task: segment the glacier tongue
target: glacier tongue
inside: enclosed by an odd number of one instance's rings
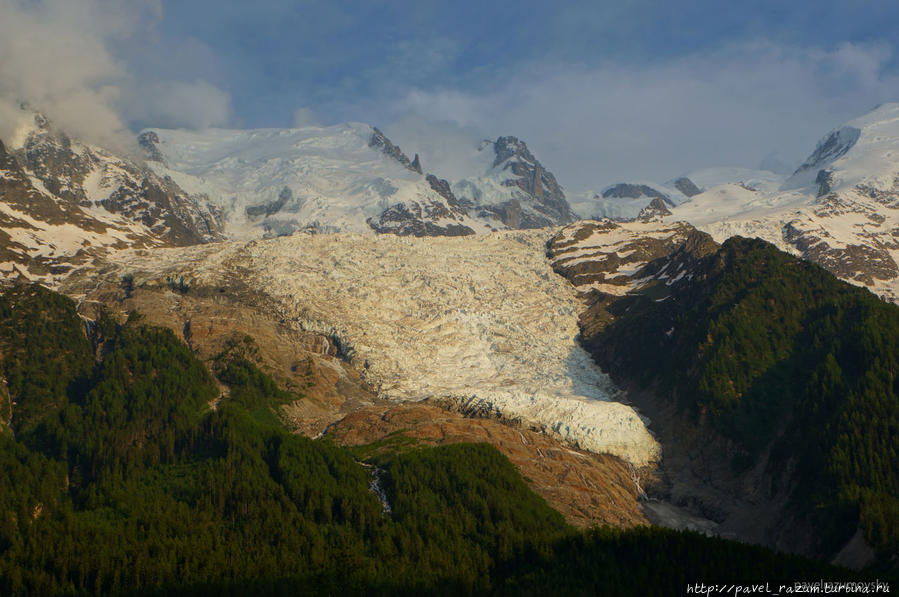
[[[150,255],[126,250],[114,258],[136,281],[182,276],[191,284],[218,285],[223,276],[239,274],[251,288],[266,295],[287,323],[327,332],[341,339],[345,354],[363,370],[367,380],[384,397],[405,402],[433,398],[459,406],[460,410],[490,413],[537,428],[590,451],[612,453],[640,466],[657,459],[660,449],[633,408],[614,401],[619,392],[577,343],[579,302],[574,289],[551,269],[545,255],[547,241],[555,230],[501,232],[464,238],[444,237],[420,238],[345,234],[286,237],[263,241],[176,250],[156,250]]]

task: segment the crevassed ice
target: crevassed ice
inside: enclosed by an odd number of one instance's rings
[[[639,466],[656,459],[660,450],[641,417],[631,407],[613,400],[621,394],[577,343],[577,317],[581,306],[571,285],[551,270],[544,254],[551,230],[502,232],[468,237],[436,237],[417,239],[390,235],[370,236],[347,234],[287,237],[216,249],[205,247],[197,251],[194,264],[184,259],[191,251],[154,251],[152,256],[140,257],[132,253],[127,267],[152,269],[179,268],[186,277],[215,278],[225,269],[238,269],[246,281],[273,299],[282,316],[304,327],[336,334],[346,344],[352,358],[383,397],[407,402],[431,397],[447,399],[529,424],[590,451],[613,453]]]

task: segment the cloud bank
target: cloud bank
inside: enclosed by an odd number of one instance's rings
[[[628,65],[608,63],[590,67],[538,65],[478,92],[449,89],[410,89],[398,100],[400,115],[384,130],[406,149],[420,152],[426,163],[450,151],[464,151],[477,140],[463,133],[475,129],[488,138],[511,133],[524,139],[542,162],[556,174],[569,190],[596,189],[625,180],[664,180],[699,167],[725,165],[756,167],[775,151],[780,159],[799,163],[828,130],[882,102],[899,100],[899,77],[887,72],[892,50],[887,44],[863,45],[846,43],[829,50],[790,47],[764,42],[729,46],[711,54],[693,55],[659,64]],[[436,131],[449,131],[449,144],[432,148]],[[409,125],[417,119],[429,123],[430,129]]]
[[[130,70],[129,65],[116,56],[115,46],[150,38],[147,34],[163,15],[160,0],[130,0],[126,3],[109,0],[0,0],[0,138],[10,138],[21,115],[19,107],[23,102],[44,113],[60,128],[79,138],[105,146],[123,148],[133,143],[128,124],[136,120],[151,119],[158,125],[200,127],[226,123],[230,118],[230,100],[224,92],[201,80],[146,80]]]
[[[587,51],[598,44],[578,42],[576,23],[584,20],[581,6],[556,23],[546,49],[574,44],[571,53],[538,52],[543,62],[521,52],[529,47],[485,21],[470,40],[455,7],[446,5],[435,22],[457,15],[436,32],[420,26],[389,33],[367,23],[382,13],[373,8],[353,18],[332,6],[311,25],[307,13],[286,2],[271,0],[261,8],[200,2],[204,10],[217,7],[212,30],[187,3],[168,2],[166,16],[159,0],[0,0],[0,140],[12,136],[23,100],[50,117],[60,128],[91,142],[118,148],[133,143],[133,132],[145,126],[193,128],[240,125],[303,126],[347,119],[367,121],[381,128],[410,155],[419,152],[426,167],[450,179],[472,174],[479,140],[510,134],[521,137],[570,191],[596,189],[625,180],[665,180],[695,168],[716,165],[758,166],[761,162],[787,169],[807,156],[818,139],[830,129],[884,101],[899,101],[899,79],[892,47],[887,43],[844,43],[828,47],[759,41],[719,44],[685,54],[661,51],[651,55]],[[284,34],[284,24],[306,26],[308,35]],[[428,10],[416,3],[424,15],[402,23],[429,23]],[[616,17],[585,22],[624,26]],[[299,53],[286,41],[305,40]],[[234,89],[239,113],[224,88]],[[533,16],[515,22],[533,26]]]

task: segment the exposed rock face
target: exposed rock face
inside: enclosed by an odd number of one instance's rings
[[[450,206],[454,207],[458,207],[459,203],[452,191],[449,182],[443,179],[439,179],[432,174],[428,174],[426,179],[432,189],[445,199]],[[459,213],[464,213],[461,209]]]
[[[10,148],[0,140],[0,215],[3,220],[0,235],[1,272],[9,278],[20,275],[33,280],[51,281],[65,275],[88,258],[111,248],[186,245],[221,239],[222,213],[204,202],[202,197],[188,195],[171,180],[157,176],[144,167],[99,148],[82,144],[53,129],[45,118],[36,114],[33,125],[18,148]]]
[[[861,137],[861,129],[851,126],[844,126],[830,133],[818,143],[817,147],[805,162],[794,172],[794,176],[809,171],[817,171],[830,164],[849,152]]]
[[[692,197],[701,193],[702,192],[693,181],[686,177],[680,177],[675,180],[673,184],[683,194],[688,197]]]
[[[431,203],[423,205],[417,202],[410,203],[398,203],[384,210],[377,219],[369,218],[368,223],[372,229],[379,233],[390,233],[402,236],[462,236],[475,234],[474,230],[459,221],[453,221],[455,215],[444,205],[440,203]]]
[[[138,144],[144,152],[145,159],[165,164],[164,157],[158,147],[160,140],[158,135],[153,131],[146,131],[138,135]]]
[[[487,209],[506,219],[502,222],[511,228],[534,228],[573,222],[576,218],[570,209],[563,192],[552,173],[547,171],[531,153],[524,142],[512,136],[498,137],[493,145],[495,156],[492,167],[501,169],[513,175],[502,182],[506,186],[517,188],[521,194],[517,199],[519,203],[526,202],[536,213],[521,212],[513,208],[511,213],[516,213],[518,221],[513,225],[509,223],[509,202]]]
[[[494,142],[485,140],[478,148],[479,158],[484,160],[485,171],[453,183],[453,191],[459,202],[472,216],[489,223],[492,229],[524,229],[544,227],[570,223],[577,219],[571,210],[560,185],[556,180],[531,153],[524,142],[513,136],[500,137]]]
[[[664,258],[684,249],[699,255],[707,254],[718,246],[710,236],[683,222],[666,223],[654,222],[617,223],[610,220],[578,222],[564,229],[551,239],[547,253],[554,270],[567,279],[585,296],[611,295],[620,296],[637,289],[652,276],[663,276],[665,272],[644,269]]]
[[[185,193],[170,180],[162,179],[133,163],[96,148],[77,143],[64,134],[53,132],[47,120],[37,115],[35,127],[19,149],[10,149],[0,140],[0,271],[8,279],[23,275],[26,279],[50,281],[64,276],[91,256],[112,248],[191,244],[220,238],[221,213]]]
[[[371,218],[367,221],[373,230],[380,233],[391,233],[403,236],[461,236],[475,234],[474,230],[465,224],[467,217],[466,211],[460,206],[453,193],[448,182],[430,174],[425,177],[432,190],[445,200],[444,202],[432,201],[424,202],[398,203],[389,207],[382,212],[377,219]]]
[[[198,201],[204,201],[206,197],[192,197],[179,188],[171,179],[166,178],[160,179],[152,175],[122,179],[119,185],[107,198],[99,200],[98,205],[113,214],[118,214],[142,224],[155,234],[167,240],[171,244],[182,246],[219,240],[223,238],[221,231],[223,215],[221,210],[208,204],[202,205]]]
[[[293,200],[293,193],[288,187],[284,187],[276,200],[259,205],[247,206],[245,209],[247,216],[251,218],[266,217],[270,216],[278,212],[289,202]]]
[[[816,230],[802,227],[804,222],[798,220],[786,223],[783,229],[783,239],[799,250],[803,258],[820,265],[841,279],[868,286],[875,286],[878,281],[895,279],[899,274],[899,267],[889,251],[899,249],[899,238],[887,238],[888,244],[876,241],[870,244],[847,244],[834,247],[826,240],[829,236],[826,229],[820,228]]]
[[[184,245],[221,240],[222,212],[206,204],[204,197],[190,196],[169,179],[160,177],[132,161],[114,155],[101,149],[76,142],[63,133],[54,131],[42,117],[41,124],[28,137],[23,147],[13,152],[25,171],[36,178],[54,196],[87,208],[102,207],[107,211],[143,225],[155,235],[171,244]]]
[[[70,223],[83,232],[83,236],[92,238],[96,241],[116,243],[115,239],[106,235],[107,227],[102,223],[88,216],[76,205],[69,202],[57,201],[49,195],[36,189],[30,178],[0,141],[0,223],[0,259],[3,263],[3,274],[9,278],[21,276],[32,277],[45,277],[53,275],[63,275],[87,259],[88,253],[80,246],[62,249],[49,245],[52,241],[51,233]]]
[[[24,147],[15,152],[23,168],[37,178],[50,193],[65,200],[79,203],[87,200],[83,185],[88,174],[92,171],[97,158],[90,152],[74,152],[71,139],[65,134],[53,134],[46,119],[38,119],[39,125],[28,137]]]
[[[658,199],[669,205],[674,205],[668,196],[661,192],[647,185],[642,185],[626,183],[619,183],[609,188],[602,192],[602,198],[630,198],[635,199],[641,197],[649,197],[654,199]]]
[[[418,173],[419,174],[423,174],[423,171],[419,155],[416,153],[410,165],[410,169]]]
[[[832,191],[833,173],[829,171],[822,169],[818,173],[814,182],[819,186],[816,194],[817,197],[823,197]]]
[[[471,419],[426,403],[366,407],[348,415],[328,429],[327,436],[344,445],[357,446],[396,438],[400,435],[426,445],[437,445],[461,442],[487,442],[498,448],[516,467],[527,480],[531,488],[566,517],[569,523],[582,527],[601,525],[628,527],[647,523],[639,504],[637,471],[616,457],[572,449],[545,435],[526,429],[516,429],[493,419]]]
[[[671,212],[661,198],[657,197],[652,200],[648,206],[642,209],[637,219],[641,221],[646,221],[672,215]]]
[[[408,169],[422,175],[421,163],[416,153],[414,161],[410,161],[408,157],[403,153],[399,146],[395,145],[377,128],[373,127],[373,132],[369,141],[369,146],[378,149],[386,155],[392,158]]]

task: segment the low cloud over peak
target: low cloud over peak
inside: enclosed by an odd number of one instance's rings
[[[454,89],[410,89],[399,101],[405,113],[396,127],[385,127],[398,143],[422,151],[422,159],[428,160],[427,139],[417,138],[414,128],[402,124],[415,117],[447,130],[480,130],[485,137],[512,133],[526,140],[537,156],[571,188],[597,188],[627,179],[666,179],[694,168],[711,165],[736,165],[755,167],[775,150],[786,159],[801,161],[829,129],[873,107],[878,102],[899,98],[899,77],[886,70],[892,55],[890,45],[843,43],[829,50],[785,46],[765,41],[724,46],[714,53],[696,54],[660,63],[628,64],[609,62],[595,66],[537,65],[477,92]]]
[[[132,123],[143,120],[173,126],[200,127],[226,123],[231,118],[230,99],[226,93],[204,81],[149,80],[138,73],[115,51],[123,45],[134,47],[153,37],[148,33],[157,25],[163,12],[160,0],[135,0],[124,3],[107,0],[46,0],[39,2],[0,0],[0,139],[13,135],[19,104],[24,103],[46,114],[57,126],[80,138],[106,146],[125,148],[132,144]]]

